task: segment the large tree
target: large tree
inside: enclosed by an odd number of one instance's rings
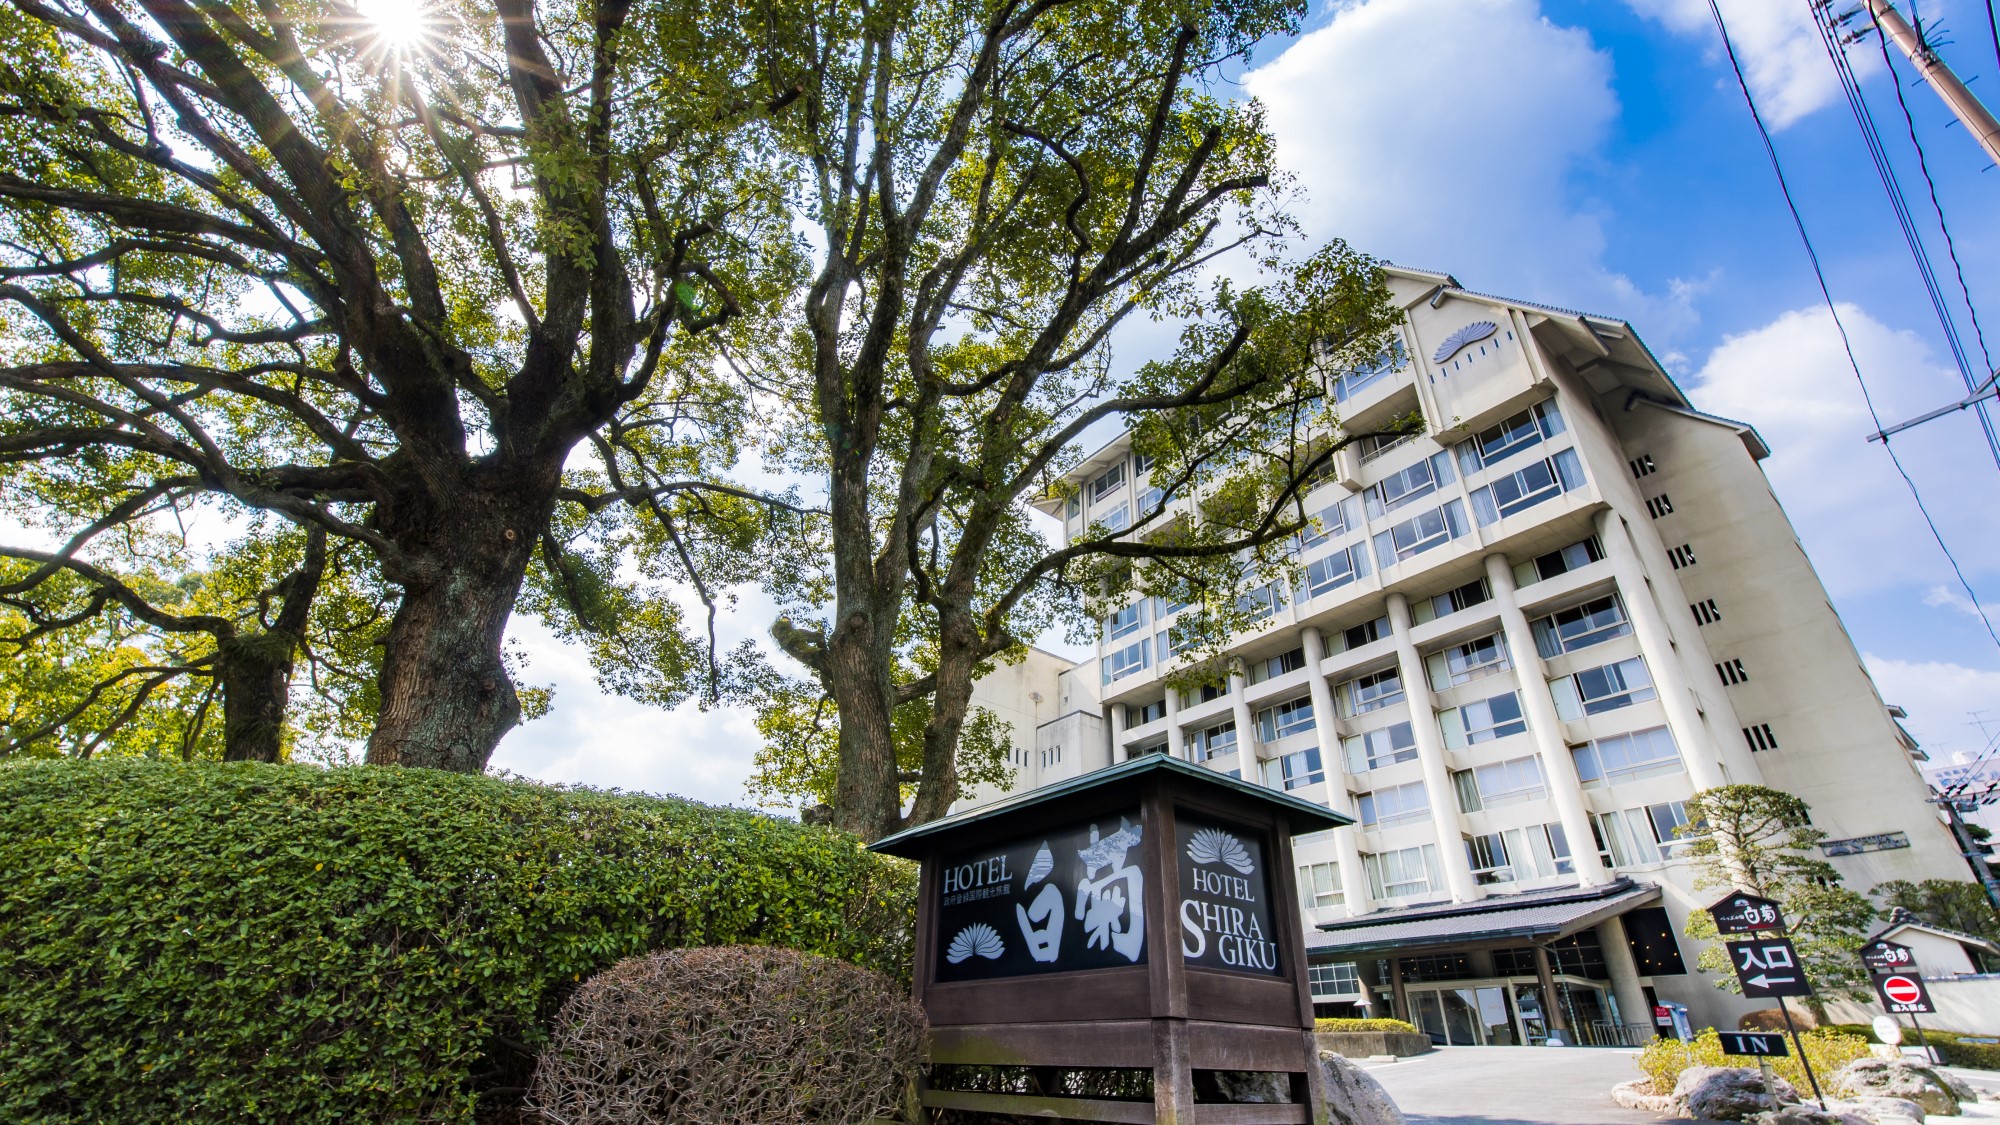
[[[397,594],[383,649],[370,762],[479,770],[522,708],[501,654],[502,632],[538,552],[556,587],[589,571],[564,559],[565,527],[619,505],[642,505],[668,542],[711,512],[703,482],[734,461],[743,397],[712,370],[711,342],[754,323],[743,315],[797,274],[799,258],[760,121],[798,97],[787,73],[760,69],[735,4],[577,0],[414,5],[424,19],[379,23],[336,0],[8,0],[0,15],[0,465],[73,464],[97,493],[94,514],[54,537],[71,545],[41,560],[91,582],[88,530],[113,510],[181,497],[230,525],[261,511],[363,552]],[[650,634],[681,628],[671,609],[654,615]]]
[[[1389,348],[1394,315],[1373,265],[1339,244],[1288,259],[1293,228],[1260,107],[1212,88],[1266,36],[1294,31],[1307,6],[1297,0],[1171,0],[1142,4],[1070,0],[898,0],[861,6],[822,0],[764,38],[767,69],[800,77],[800,103],[772,123],[782,151],[801,171],[797,210],[815,245],[817,270],[794,310],[797,328],[772,351],[741,363],[781,416],[780,463],[821,482],[827,511],[811,532],[824,554],[770,568],[785,615],[772,632],[826,706],[779,694],[791,717],[834,715],[830,770],[824,724],[797,741],[823,764],[796,772],[830,782],[834,823],[869,837],[944,815],[958,794],[973,680],[1048,625],[1152,590],[1204,601],[1213,633],[1246,623],[1232,590],[1281,570],[1280,545],[1309,521],[1300,498],[1345,440],[1327,392],[1328,372],[1377,360]],[[1126,529],[1094,528],[1060,548],[1047,542],[1026,503],[1058,492],[1084,441],[1128,426],[1159,490]],[[1121,331],[1179,337],[1168,358],[1121,366],[1110,345]],[[1170,518],[1169,497],[1200,497],[1197,519]]]

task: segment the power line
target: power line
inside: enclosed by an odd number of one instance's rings
[[[1845,353],[1877,432],[1882,431],[1882,423],[1854,353],[1851,341],[1833,300],[1816,250],[1813,245],[1768,129],[1750,91],[1717,0],[1707,0],[1740,89],[1755,123],[1784,198],[1811,265],[1821,294],[1840,336]],[[1988,616],[1958,562],[1946,544],[1918,489],[1887,438],[1881,443],[1910,493],[1930,532],[1996,647],[2000,647],[2000,632]]]
[[[1880,132],[1840,42],[1840,33],[1828,8],[1828,0],[1811,0],[1815,25],[1885,191],[1953,359],[1969,395],[1977,392],[1993,368],[1989,356],[1979,375],[1975,376],[1960,334],[1891,161]],[[1984,401],[1973,405],[1996,468],[2000,470],[2000,439]],[[1902,99],[1900,79],[1892,67],[1899,103]],[[1965,296],[1969,312],[1972,306],[1968,289]],[[1941,228],[1944,222],[1941,207],[1937,208]],[[1926,166],[1924,179],[1931,180]],[[1937,203],[1933,183],[1932,200]],[[1980,344],[1984,355],[1983,332]],[[1953,263],[1958,262],[1953,247]],[[1912,121],[1911,136],[1916,139]]]

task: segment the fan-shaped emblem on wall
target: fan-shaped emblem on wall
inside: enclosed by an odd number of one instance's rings
[[[1491,321],[1479,321],[1465,325],[1448,336],[1435,352],[1433,358],[1436,363],[1443,363],[1469,344],[1485,339],[1498,331],[1498,325]]]
[[[954,938],[947,949],[946,960],[956,965],[976,955],[988,959],[998,959],[1004,953],[1004,944],[996,930],[991,926],[984,923],[974,923],[961,930]]]
[[[1052,872],[1054,864],[1052,853],[1046,840],[1041,846],[1033,860],[1023,883],[1023,890],[1034,886]]]
[[[1194,834],[1188,846],[1189,858],[1199,864],[1222,863],[1242,874],[1249,874],[1254,866],[1246,848],[1235,836],[1215,829],[1201,829]]]

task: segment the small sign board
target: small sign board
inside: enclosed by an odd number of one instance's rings
[[[1893,1014],[1925,1014],[1934,1012],[1923,979],[1914,972],[1906,972],[1875,976],[1873,980],[1877,992],[1886,1010]]]
[[[1822,842],[1821,847],[1824,855],[1831,857],[1852,855],[1875,851],[1903,849],[1912,845],[1906,832],[1896,831],[1873,835]]]
[[[1785,927],[1780,903],[1738,890],[1708,908],[1721,935],[1734,935],[1773,930],[1782,931]]]
[[[1788,1057],[1789,1053],[1784,1034],[1774,1033],[1718,1032],[1722,1053],[1729,1055],[1768,1057]]]
[[[1146,960],[1145,902],[1148,890],[1138,859],[1145,826],[1136,810],[1063,825],[1009,842],[944,856],[937,875],[936,980],[948,982],[1143,964]]]
[[[1805,978],[1792,943],[1786,938],[1735,941],[1726,945],[1745,996],[1753,998],[1776,998],[1811,995],[1811,989]]]
[[[1179,833],[1180,900],[1177,911],[1183,958],[1187,966],[1269,975],[1281,974],[1279,936],[1274,919],[1263,844],[1257,837],[1184,811],[1177,817]]]
[[[1870,973],[1877,975],[1898,972],[1914,972],[1917,968],[1913,950],[1908,946],[1885,940],[1875,940],[1863,946],[1861,952],[1864,963]]]

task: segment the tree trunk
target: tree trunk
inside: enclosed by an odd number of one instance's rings
[[[494,505],[478,494],[464,495],[398,539],[412,560],[407,573],[398,577],[404,594],[387,636],[380,683],[381,707],[365,758],[368,764],[432,768],[468,773],[482,772],[501,738],[520,721],[520,702],[502,658],[502,640],[529,563],[532,537],[526,530],[540,527],[546,517],[546,498],[539,515],[522,510],[522,494],[533,490],[515,484],[494,486],[486,496],[506,496],[510,504]],[[553,472],[546,492],[553,493]]]
[[[299,639],[295,634],[275,630],[242,637],[219,638],[216,658],[217,674],[221,681],[224,710],[224,761],[280,762],[290,679]]]
[[[898,829],[901,821],[901,805],[892,721],[894,690],[891,680],[892,652],[879,642],[866,615],[857,613],[841,624],[828,644],[826,683],[839,713],[838,752],[833,825],[872,842]]]

